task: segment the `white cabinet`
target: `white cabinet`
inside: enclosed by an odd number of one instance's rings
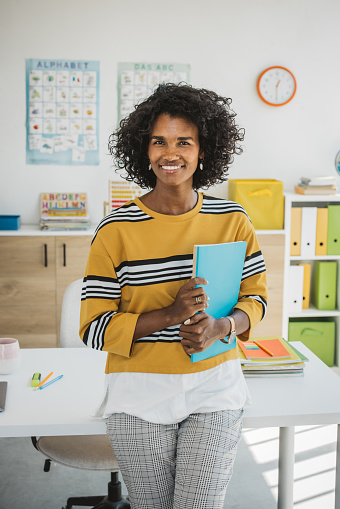
[[[340,255],[326,255],[318,256],[308,251],[302,249],[303,255],[295,256],[291,256],[291,214],[292,208],[300,207],[302,208],[326,208],[330,205],[340,205],[340,195],[309,195],[285,194],[285,229],[286,233],[285,252],[283,307],[283,314],[282,333],[283,337],[288,338],[289,321],[312,321],[329,321],[331,320],[335,322],[335,366],[340,367],[339,339],[340,331],[340,296],[339,292],[340,284]],[[337,263],[337,280],[336,285],[337,289],[335,310],[319,310],[310,302],[308,309],[294,309],[292,301],[295,285],[290,282],[290,267],[294,265],[307,264],[311,264],[311,294],[313,290],[313,275],[316,261],[333,261]],[[293,228],[295,219],[297,218],[293,218]],[[307,226],[311,226],[309,222]]]

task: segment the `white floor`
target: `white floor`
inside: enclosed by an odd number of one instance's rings
[[[54,465],[48,474],[43,471],[43,457],[32,447],[30,439],[0,439],[0,509],[61,509],[68,496],[81,495],[105,495],[110,475],[104,473],[85,472]],[[224,506],[225,509],[276,509],[277,504],[278,458],[278,431],[275,427],[261,430],[244,429],[235,465],[234,474],[229,486]],[[294,509],[334,509],[336,426],[331,426],[313,426],[296,428],[295,443],[296,459],[295,464]]]
[[[243,438],[235,465],[234,474],[229,487],[224,507],[230,509],[246,509],[250,508],[261,509],[275,509],[277,502],[278,470],[278,428],[269,428],[268,429],[244,430]],[[337,425],[315,426],[297,427],[295,431],[294,508],[301,509],[334,509],[334,501]]]

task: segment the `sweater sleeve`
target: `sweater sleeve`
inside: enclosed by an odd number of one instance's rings
[[[238,336],[242,340],[247,340],[252,335],[252,331],[256,324],[262,320],[266,316],[267,302],[267,284],[265,262],[254,230],[252,226],[245,239],[247,243],[246,255],[244,265],[240,289],[239,299],[235,307],[243,311],[248,315],[250,323],[250,328]]]
[[[121,288],[119,284],[113,262],[101,242],[97,237],[90,250],[82,290],[79,334],[85,344],[92,348],[109,352],[126,357],[130,357],[132,348],[134,332],[139,314],[125,312],[121,312]]]

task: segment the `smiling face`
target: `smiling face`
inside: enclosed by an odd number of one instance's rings
[[[148,153],[152,169],[157,177],[157,181],[170,186],[178,186],[185,183],[192,185],[193,175],[197,168],[199,158],[204,157],[200,150],[198,129],[194,124],[183,118],[177,117],[172,117],[166,114],[162,114],[156,119],[151,132]]]

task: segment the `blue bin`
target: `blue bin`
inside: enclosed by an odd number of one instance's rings
[[[18,230],[20,227],[20,215],[0,215],[0,230]]]

